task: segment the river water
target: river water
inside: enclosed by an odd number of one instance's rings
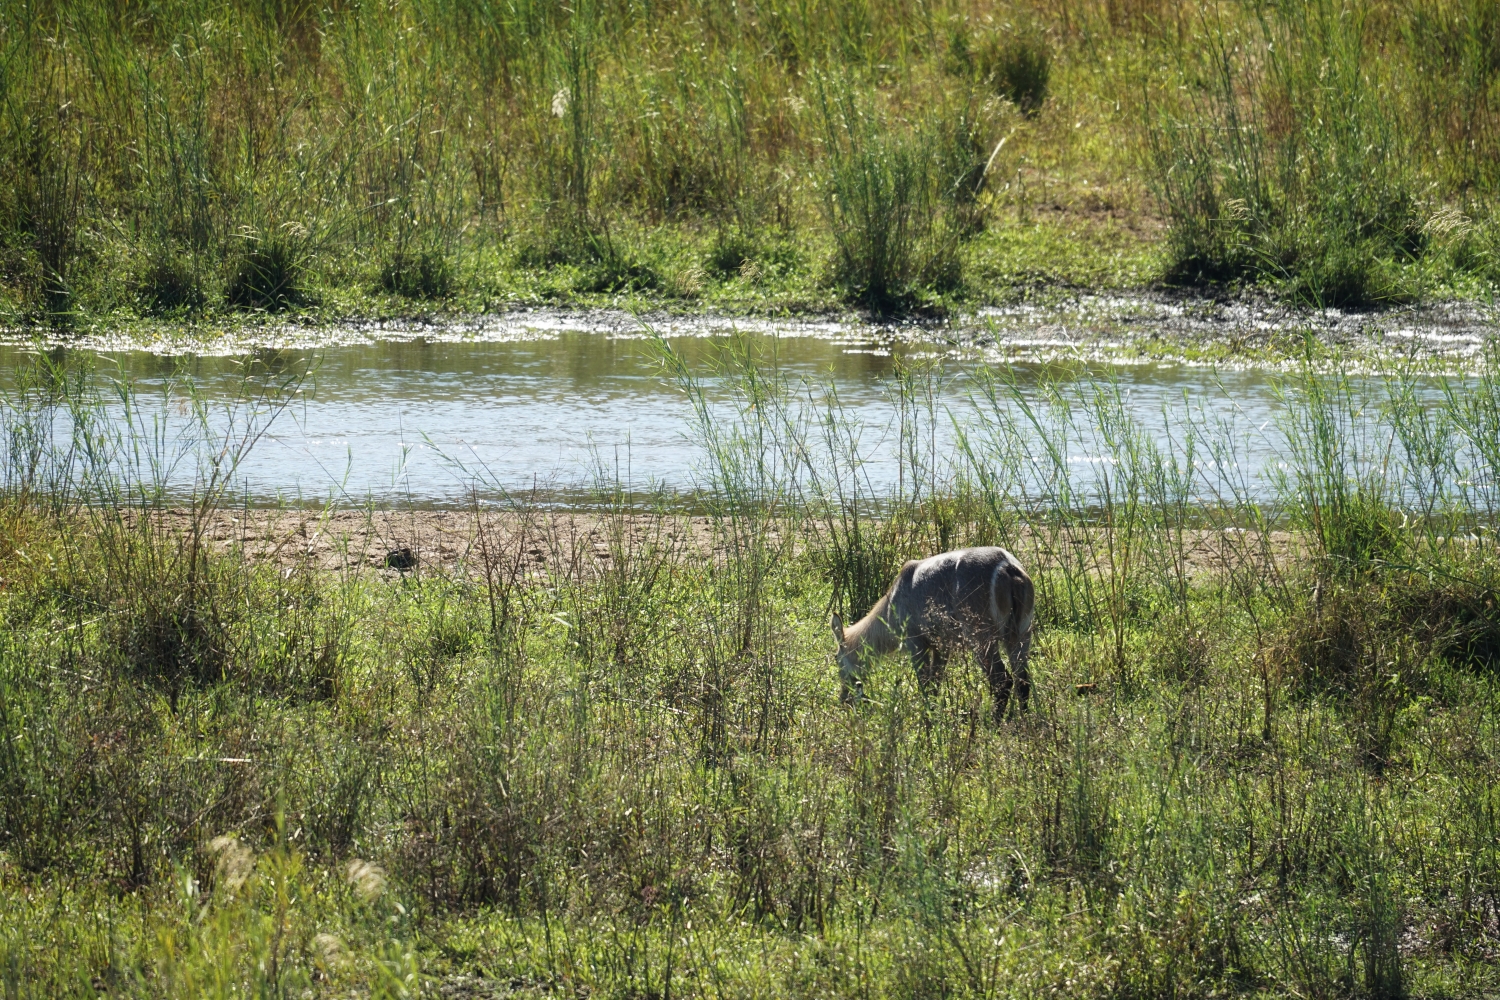
[[[558,502],[577,502],[599,482],[619,482],[638,494],[654,487],[677,493],[710,484],[711,472],[692,404],[638,330],[572,329],[556,324],[495,337],[360,337],[331,347],[298,346],[240,356],[124,350],[87,351],[97,376],[126,380],[134,387],[136,437],[149,438],[159,454],[151,474],[187,490],[202,472],[202,458],[251,428],[263,432],[234,469],[237,491],[253,502],[407,503],[440,507],[466,503],[478,488],[486,499],[535,487]],[[997,415],[985,405],[975,408],[973,381],[964,374],[985,363],[1017,386],[1007,399],[1011,419],[1026,423],[1016,404],[1038,405],[1051,384],[1053,404],[1039,417],[1051,427],[1063,464],[1083,468],[1115,461],[1110,442],[1087,430],[1098,414],[1070,411],[1068,403],[1105,391],[1143,434],[1165,451],[1181,450],[1186,424],[1228,446],[1241,478],[1259,491],[1285,455],[1276,375],[1258,370],[1219,370],[1186,364],[1112,364],[1065,368],[1043,359],[996,359],[915,338],[856,337],[837,327],[763,325],[735,342],[774,364],[796,398],[825,400],[834,389],[869,488],[886,492],[905,474],[897,455],[917,446],[932,475],[950,476],[960,454],[958,433],[994,438]],[[666,339],[701,380],[709,411],[721,431],[731,428],[743,400],[709,366],[729,341],[722,330],[698,330]],[[933,406],[918,408],[916,441],[902,435],[892,377],[898,360],[936,363]],[[287,406],[252,417],[245,400],[247,371],[254,386],[302,371]],[[0,370],[11,372],[35,350],[16,345],[0,348]],[[194,418],[184,392],[189,383],[204,407],[205,424]],[[111,421],[122,422],[119,400],[104,404]],[[1420,390],[1434,400],[1442,396],[1434,381]],[[1057,421],[1072,420],[1083,428],[1063,433]],[[1211,465],[1200,442],[1194,463]]]

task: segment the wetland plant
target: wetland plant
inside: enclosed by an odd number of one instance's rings
[[[437,300],[447,297],[453,288],[452,263],[441,249],[432,248],[395,256],[382,268],[380,284],[386,291],[411,299]]]
[[[83,231],[90,157],[87,139],[74,126],[65,101],[59,101],[56,90],[49,88],[44,94],[7,105],[9,119],[3,146],[13,170],[3,206],[8,211],[13,249],[20,257],[13,265],[29,297],[48,318],[65,319],[77,306],[75,295],[76,266],[84,250]]]
[[[304,276],[305,256],[292,240],[275,235],[267,237],[248,237],[240,254],[234,259],[224,294],[226,303],[236,309],[275,312],[303,305],[309,301],[301,285]]]
[[[1321,2],[1276,7],[1253,28],[1232,32],[1221,26],[1208,32],[1205,65],[1184,52],[1183,75],[1197,82],[1190,110],[1162,105],[1148,127],[1156,193],[1173,220],[1171,279],[1189,282],[1271,278],[1292,296],[1319,306],[1365,305],[1410,296],[1399,275],[1401,267],[1420,258],[1428,248],[1408,132],[1402,128],[1391,98],[1396,83],[1377,72],[1378,54],[1368,47],[1365,8]],[[1247,60],[1243,47],[1248,35],[1267,53],[1265,59]]]
[[[915,128],[892,120],[846,81],[832,81],[819,92],[825,129],[823,149],[826,173],[823,185],[823,213],[832,233],[836,252],[832,276],[847,298],[879,314],[910,307],[921,294],[952,292],[961,282],[960,242],[974,227],[959,221],[956,206],[972,203],[953,195],[973,173],[979,154],[964,134],[958,143],[948,143],[925,122]],[[957,157],[941,155],[950,148],[965,149],[968,154]]]
[[[996,94],[1007,99],[1026,116],[1036,118],[1048,94],[1053,58],[1051,47],[1043,31],[1035,24],[1018,26],[1008,25],[971,36],[965,29],[955,32],[950,43],[950,65],[960,72],[972,74]]]
[[[148,256],[137,285],[137,292],[143,311],[150,315],[173,316],[199,311],[208,304],[208,296],[204,288],[204,281],[193,255],[165,241],[156,247]]]

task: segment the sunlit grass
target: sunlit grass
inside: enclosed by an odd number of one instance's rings
[[[0,7],[0,44],[7,53],[0,154],[11,181],[0,194],[0,299],[12,319],[66,324],[88,316],[188,317],[286,310],[404,312],[540,301],[598,302],[632,294],[680,308],[942,310],[1002,298],[1018,283],[1254,283],[1312,303],[1365,303],[1484,291],[1495,282],[1496,47],[1493,11],[1483,0],[1285,4],[946,2],[675,4],[406,3],[326,8],[185,2],[125,15],[90,0],[15,2]],[[728,237],[750,248],[743,274],[718,266]],[[1028,261],[983,262],[1019,243]],[[1051,234],[1041,247],[1028,244],[1038,222]]]

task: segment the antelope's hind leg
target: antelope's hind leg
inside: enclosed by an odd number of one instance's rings
[[[1011,699],[1013,684],[1013,677],[1001,655],[999,642],[989,642],[977,651],[977,658],[984,672],[992,694],[994,718],[997,724],[1005,718]],[[1028,691],[1027,686],[1023,686],[1019,692],[1023,709]]]
[[[1018,701],[1019,712],[1027,712],[1031,687],[1029,671],[1029,658],[1031,643],[1030,628],[1022,634],[1018,634],[1013,630],[1007,635],[1006,650],[1010,666],[1010,674],[1014,679],[1015,691]]]

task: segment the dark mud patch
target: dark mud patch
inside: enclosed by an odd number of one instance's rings
[[[1413,358],[1463,363],[1476,358],[1500,327],[1500,310],[1478,302],[1440,302],[1375,309],[1309,309],[1262,297],[1208,298],[1164,292],[1121,295],[1052,293],[978,312],[960,332],[959,343],[1012,360],[1053,359],[1171,360],[1236,367],[1277,367],[1327,359],[1335,350],[1345,359],[1379,365]]]

